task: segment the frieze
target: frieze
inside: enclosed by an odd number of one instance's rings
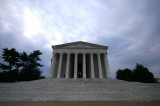
[[[107,51],[106,50],[92,49],[54,49],[53,52],[56,53],[107,53]]]
[[[66,48],[98,48],[93,46],[82,44],[76,44],[74,45],[70,45],[63,47]]]

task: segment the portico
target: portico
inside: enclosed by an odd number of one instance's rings
[[[109,78],[109,67],[107,55],[107,51],[108,47],[106,46],[99,45],[86,42],[78,41],[79,42],[75,42],[64,44],[52,46],[53,50],[53,56],[52,56],[50,72],[49,77],[54,78]]]

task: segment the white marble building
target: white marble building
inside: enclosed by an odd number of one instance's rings
[[[79,42],[74,42],[58,45],[56,45],[52,46],[53,50],[53,54],[51,62],[50,72],[49,77],[54,78],[101,78],[108,78],[110,77],[108,60],[107,55],[107,51],[108,47],[106,46],[99,45],[86,42],[78,41]]]

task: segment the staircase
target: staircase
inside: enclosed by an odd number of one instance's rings
[[[160,101],[160,84],[158,83],[149,83],[130,82],[113,79],[67,79],[59,78],[61,79],[46,78],[48,79],[44,79],[26,82],[6,83],[0,83],[0,101]]]

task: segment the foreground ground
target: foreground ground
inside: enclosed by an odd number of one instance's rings
[[[47,78],[49,79],[45,79],[39,80],[26,82],[8,83],[0,83],[0,101],[137,101],[143,102],[156,101],[160,101],[160,83],[149,83],[129,82],[112,79],[88,79],[82,80],[84,79],[51,79]]]
[[[160,106],[160,102],[0,102],[0,106]]]

